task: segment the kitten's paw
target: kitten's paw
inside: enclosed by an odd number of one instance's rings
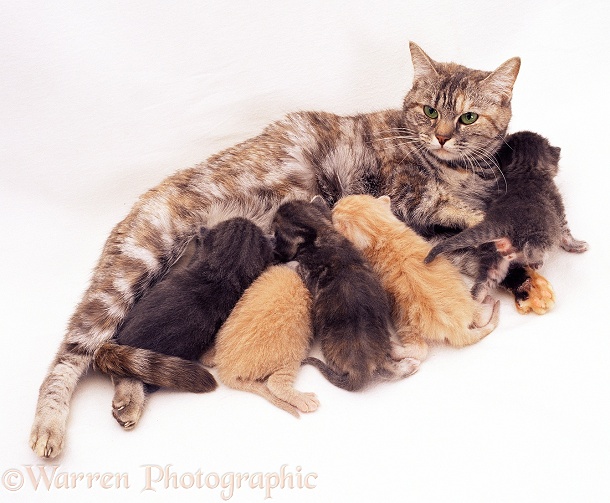
[[[30,437],[30,445],[32,449],[39,457],[48,458],[53,458],[60,454],[63,448],[64,443],[65,429],[59,422],[51,421],[47,424],[42,421],[36,421],[33,426]]]
[[[529,277],[517,290],[516,306],[519,313],[524,314],[531,312],[541,315],[549,311],[554,307],[555,301],[555,297],[553,289],[548,280],[533,270],[528,268]]]
[[[295,406],[298,410],[304,413],[314,412],[319,407],[320,403],[315,393],[309,392],[299,392],[299,394],[291,404],[291,405]]]
[[[404,378],[408,377],[412,375],[418,371],[421,364],[421,362],[419,359],[413,358],[408,357],[396,363],[395,374],[397,378]]]
[[[564,235],[561,242],[561,247],[565,250],[571,253],[582,253],[588,250],[589,246],[587,242],[582,240],[577,240],[570,236],[567,239]]]

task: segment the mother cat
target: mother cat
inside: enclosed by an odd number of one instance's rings
[[[518,58],[509,59],[493,72],[472,70],[457,64],[433,62],[414,42],[410,46],[414,70],[413,86],[405,98],[403,108],[347,117],[311,112],[294,113],[267,127],[260,135],[221,152],[200,165],[180,171],[143,195],[123,221],[115,227],[106,243],[88,289],[70,321],[61,347],[41,387],[30,440],[32,449],[41,457],[56,457],[62,450],[71,396],[81,375],[90,365],[94,351],[112,336],[134,302],[177,261],[192,235],[212,218],[242,215],[268,226],[276,208],[286,200],[322,195],[330,204],[346,194],[365,193],[391,196],[394,213],[423,235],[431,238],[439,228],[463,229],[480,221],[487,202],[495,193],[499,174],[493,157],[504,139],[510,118],[512,89],[521,64]],[[532,272],[516,268],[506,284],[515,291],[525,312],[533,301],[540,312],[545,311],[544,300],[551,290],[542,278],[532,278]]]

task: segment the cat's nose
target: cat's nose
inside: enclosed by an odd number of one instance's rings
[[[437,134],[436,137],[441,146],[445,146],[444,145],[451,137],[449,136]]]

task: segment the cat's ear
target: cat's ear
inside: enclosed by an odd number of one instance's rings
[[[482,86],[487,87],[490,91],[502,96],[506,102],[510,101],[514,84],[519,72],[521,61],[517,56],[506,61],[481,82]]]
[[[390,196],[386,195],[384,195],[377,198],[377,199],[388,207],[392,206],[391,205],[391,200]]]
[[[414,71],[414,83],[421,79],[422,80],[426,80],[438,76],[434,61],[416,44],[414,42],[410,42],[410,49]]]

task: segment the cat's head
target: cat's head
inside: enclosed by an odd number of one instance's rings
[[[384,235],[389,229],[395,226],[398,221],[391,211],[391,202],[388,196],[375,197],[368,195],[350,195],[339,200],[335,205],[332,212],[332,219],[334,227],[360,250],[365,250],[375,243],[377,238]]]
[[[226,220],[211,228],[202,228],[196,238],[197,251],[192,260],[206,265],[212,270],[227,274],[235,273],[251,280],[257,277],[273,260],[273,252],[274,240],[264,234],[261,228],[248,219],[239,217]]]
[[[305,244],[313,243],[318,237],[319,232],[332,226],[330,210],[322,198],[318,196],[311,201],[297,200],[284,203],[278,208],[272,224],[272,228],[275,238],[275,254],[277,259],[283,262],[293,260],[301,247]]]
[[[411,41],[410,47],[414,71],[413,86],[405,98],[403,106],[404,121],[408,132],[408,141],[413,142],[418,149],[446,162],[469,166],[477,165],[475,160],[492,156],[500,146],[511,118],[511,105],[512,89],[520,67],[520,58],[509,59],[493,72],[475,70],[453,63],[440,63],[433,60],[417,45]]]

